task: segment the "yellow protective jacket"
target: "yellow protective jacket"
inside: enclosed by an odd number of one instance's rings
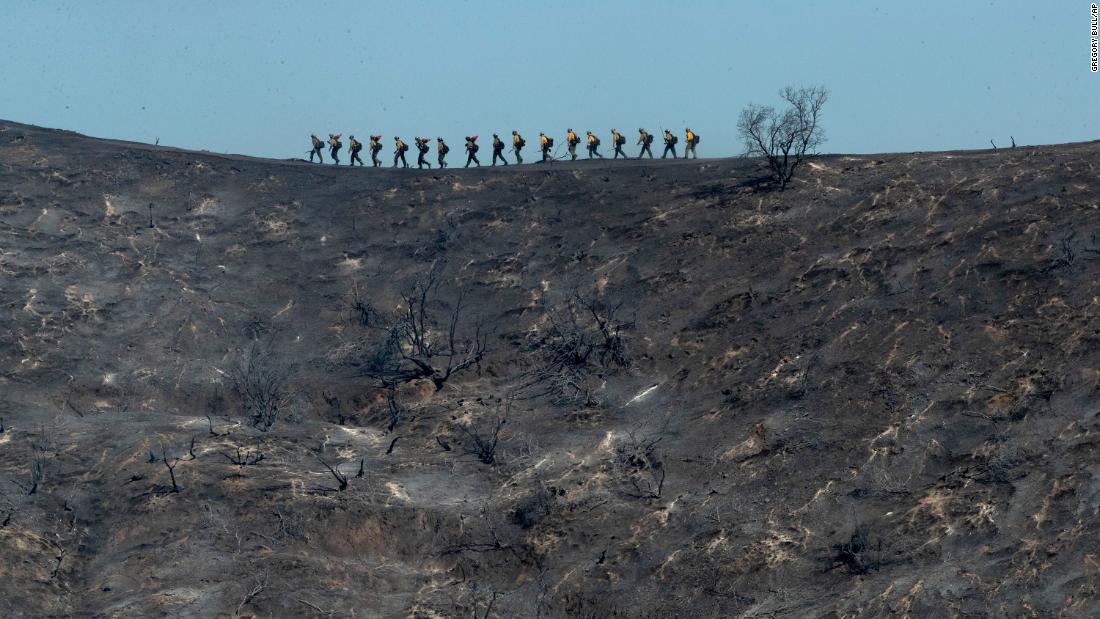
[[[395,149],[399,152],[407,150],[407,145],[400,139],[395,139]]]
[[[573,131],[571,131],[567,133],[567,142],[571,144],[574,143],[579,143],[579,140],[576,135]]]
[[[693,143],[695,135],[693,131],[687,131],[686,134],[687,143],[689,144]]]
[[[587,135],[587,141],[589,145],[593,144],[597,140],[596,136],[589,132]]]
[[[522,139],[521,135],[517,133],[518,134],[513,134],[512,139],[514,147],[518,147]]]
[[[545,146],[548,142],[549,138],[547,136],[543,135],[541,136],[540,137],[540,145]]]

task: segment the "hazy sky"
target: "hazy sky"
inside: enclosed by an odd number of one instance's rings
[[[0,118],[111,137],[202,149],[279,157],[305,156],[309,132],[443,136],[453,143],[470,133],[546,132],[560,137],[568,126],[606,136],[612,126],[634,136],[638,128],[693,128],[702,135],[701,156],[740,153],[735,127],[738,112],[749,102],[774,104],[783,85],[825,84],[833,94],[825,109],[826,152],[876,152],[988,147],[990,137],[1007,146],[1011,133],[1021,145],[1100,139],[1100,75],[1089,72],[1089,2],[1070,0],[872,2],[848,0],[828,2],[736,1],[426,1],[270,2],[189,0],[176,2],[3,0],[0,10]]]

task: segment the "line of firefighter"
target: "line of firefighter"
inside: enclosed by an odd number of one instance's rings
[[[431,149],[430,138],[415,137],[414,142],[419,154],[417,162],[417,168],[432,167],[426,158]],[[410,167],[405,158],[405,152],[410,148],[400,137],[394,136],[393,167]],[[556,158],[551,153],[555,139],[539,132],[539,146],[542,157],[540,163],[553,162]],[[641,146],[637,159],[647,155],[654,158],[651,148],[654,136],[640,127],[636,144]],[[685,131],[684,158],[697,158],[696,149],[700,136],[688,127]],[[383,148],[381,135],[370,135],[368,148],[374,168],[383,164],[378,155]],[[476,136],[465,136],[465,146],[467,155],[466,168],[472,164],[481,165],[476,155],[479,147]],[[330,157],[335,165],[339,165],[339,152],[344,145],[340,140],[343,134],[330,134],[327,143]],[[665,159],[670,153],[673,159],[677,158],[676,146],[679,138],[666,128],[663,135],[665,147],[661,157]],[[611,132],[614,159],[629,158],[622,149],[626,142],[624,135],[613,128]],[[578,158],[577,147],[583,139],[569,127],[567,131],[566,141],[568,148],[567,156],[574,161]],[[589,130],[586,136],[588,159],[605,158],[598,150],[602,141]],[[497,134],[493,134],[493,154],[491,166],[495,166],[498,158],[504,166],[509,164],[504,156],[505,143]],[[365,165],[359,155],[364,145],[349,134],[350,165]],[[523,163],[522,151],[526,144],[525,139],[516,131],[512,131],[512,151],[518,165]],[[323,163],[322,152],[326,144],[315,134],[311,134],[312,149],[309,153],[309,161],[313,162],[315,155],[318,163]],[[436,140],[437,164],[441,169],[448,166],[445,159],[450,149],[440,136]]]

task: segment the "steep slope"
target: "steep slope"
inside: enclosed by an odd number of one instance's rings
[[[163,149],[0,122],[0,591],[0,613],[9,616],[465,616],[593,616],[1096,615],[1100,547],[1097,468],[1100,302],[1097,293],[1097,142],[988,152],[817,157],[785,193],[763,192],[752,160],[604,162],[447,171],[349,169]],[[420,335],[435,343],[433,369],[439,378],[453,315],[458,364],[481,341],[486,353],[438,387],[429,379],[402,381],[391,397],[377,376],[417,368],[386,343],[409,332],[391,328],[410,306],[402,294],[433,273]],[[277,391],[264,410],[279,414],[267,432],[250,424],[246,407]],[[232,385],[241,374],[263,393],[243,396]]]

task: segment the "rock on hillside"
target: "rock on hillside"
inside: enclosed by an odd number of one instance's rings
[[[6,616],[652,617],[1097,615],[1100,568],[1100,424],[1098,143],[967,152],[818,157],[782,194],[761,190],[757,163],[743,160],[585,162],[438,171],[354,169],[181,151],[0,122],[0,613]]]

